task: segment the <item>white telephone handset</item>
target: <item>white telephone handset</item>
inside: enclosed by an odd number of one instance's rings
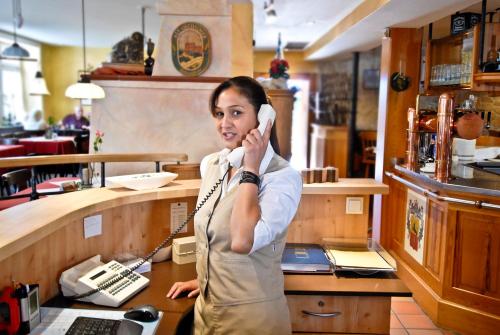
[[[263,135],[268,123],[268,120],[271,120],[272,125],[275,121],[276,113],[270,104],[262,104],[258,113],[258,118],[259,124],[258,129],[262,136]],[[228,160],[233,167],[238,168],[241,166],[242,161],[244,154],[244,147],[239,147],[234,149],[227,157]]]

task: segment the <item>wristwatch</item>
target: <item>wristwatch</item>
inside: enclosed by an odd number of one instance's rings
[[[261,183],[259,176],[251,172],[247,171],[242,171],[240,182],[239,181],[240,184],[245,183],[252,183],[257,185],[257,187],[260,187],[260,181]]]

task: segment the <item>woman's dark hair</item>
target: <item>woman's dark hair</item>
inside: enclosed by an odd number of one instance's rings
[[[211,114],[214,115],[220,94],[229,88],[233,88],[238,91],[241,95],[245,96],[250,103],[254,108],[257,114],[262,104],[271,104],[263,87],[253,78],[245,76],[238,76],[225,81],[218,86],[213,92],[209,100]],[[270,142],[275,152],[279,155],[280,153],[276,130],[276,120],[271,128]]]

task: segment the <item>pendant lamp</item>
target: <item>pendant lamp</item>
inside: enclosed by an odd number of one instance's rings
[[[90,82],[90,76],[86,69],[86,50],[85,27],[85,17],[84,0],[81,1],[82,13],[82,23],[83,45],[83,74],[81,74],[80,79],[77,83],[71,85],[67,88],[65,92],[65,96],[70,98],[77,99],[101,99],[105,97],[105,92],[101,87]]]
[[[275,9],[274,8],[274,0],[270,0],[269,6],[266,1],[265,3],[264,1],[265,20],[265,23],[268,24],[272,24],[276,22],[277,20],[277,14]]]
[[[36,59],[30,57],[30,55],[28,51],[20,46],[17,42],[17,28],[22,28],[23,19],[21,11],[20,0],[12,0],[13,25],[13,29],[14,43],[3,51],[0,57],[0,59],[10,60],[31,61],[36,61]]]
[[[50,95],[50,92],[49,92],[44,78],[41,71],[37,71],[36,73],[34,82],[29,94],[32,95]]]

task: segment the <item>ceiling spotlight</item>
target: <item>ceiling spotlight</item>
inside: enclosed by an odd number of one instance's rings
[[[266,24],[271,24],[277,21],[277,14],[275,9],[274,8],[274,0],[270,0],[269,4],[268,6],[267,2],[264,2],[264,10],[266,14],[266,19],[265,17]]]

